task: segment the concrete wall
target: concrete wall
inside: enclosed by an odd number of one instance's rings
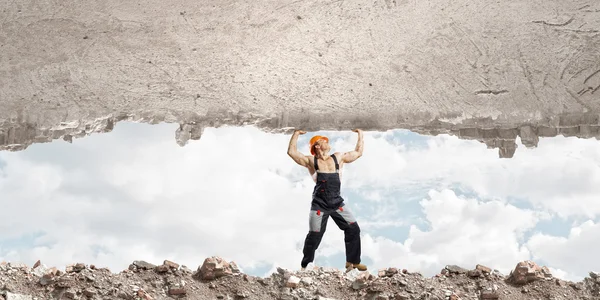
[[[600,2],[594,0],[432,1],[396,0],[271,1],[267,0],[239,1],[155,1],[102,1],[0,0],[0,124],[0,134],[9,135],[9,128],[28,126],[40,132],[75,122],[81,124],[125,116],[144,122],[166,121],[205,126],[255,124],[266,130],[284,131],[294,126],[308,130],[348,130],[358,126],[368,131],[401,128],[451,132],[460,128],[519,128],[526,125],[545,126],[549,117],[592,114],[600,112]]]

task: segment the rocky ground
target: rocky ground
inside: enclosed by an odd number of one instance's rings
[[[0,262],[0,300],[69,299],[266,299],[375,299],[379,300],[390,299],[404,300],[429,299],[449,300],[470,299],[600,299],[600,276],[593,272],[581,282],[571,282],[554,278],[546,267],[541,267],[530,261],[519,262],[510,274],[504,275],[485,266],[476,265],[474,269],[465,269],[458,266],[447,266],[434,277],[425,277],[417,272],[394,268],[378,270],[377,275],[356,270],[343,270],[319,267],[304,271],[291,271],[282,269],[266,278],[256,277],[241,273],[234,262],[228,262],[218,257],[209,257],[195,271],[167,260],[161,265],[155,265],[142,261],[134,261],[127,270],[115,274],[107,269],[81,263],[67,266],[64,271],[46,267],[38,261],[32,268],[24,264]]]

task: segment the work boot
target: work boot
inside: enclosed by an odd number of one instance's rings
[[[367,270],[367,266],[363,264],[353,264],[349,262],[346,262],[346,268],[347,270],[356,268],[357,269],[360,271],[365,271]]]

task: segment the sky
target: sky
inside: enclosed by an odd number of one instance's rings
[[[196,270],[208,256],[219,256],[236,263],[244,273],[267,277],[279,267],[299,271],[314,183],[306,169],[296,164],[286,153],[291,135],[266,133],[252,126],[206,128],[200,140],[191,140],[183,148],[175,142],[176,123],[155,125],[121,122],[109,133],[97,133],[68,143],[62,140],[31,145],[25,151],[0,153],[0,260],[32,264],[39,259],[46,265],[62,268],[68,264],[82,262],[120,272],[136,259],[158,264],[168,259]],[[395,267],[432,276],[448,265],[454,264],[470,269],[481,263],[508,275],[519,261],[530,260],[549,267],[555,277],[577,281],[600,268],[595,249],[600,248],[600,141],[570,137],[541,138],[537,148],[526,148],[517,139],[518,149],[512,159],[499,159],[497,149],[487,149],[484,144],[447,135],[423,136],[403,129],[384,132],[364,132],[364,156],[343,168],[342,195],[361,227],[362,260],[374,275],[380,268]],[[345,262],[343,232],[330,220],[313,265],[343,269]],[[328,135],[333,151],[353,151],[358,135],[350,131],[319,131],[300,135],[297,149],[308,155],[308,140],[315,134]]]

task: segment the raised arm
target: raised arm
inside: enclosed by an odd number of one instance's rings
[[[289,145],[287,154],[298,164],[300,165],[308,168],[310,162],[309,161],[308,157],[304,155],[297,150],[297,140],[299,135],[307,133],[305,131],[297,130],[295,130],[291,138]]]
[[[358,129],[354,129],[353,132],[357,132],[358,134],[358,139],[357,144],[354,151],[345,152],[342,157],[343,162],[346,163],[350,163],[362,156],[364,143],[363,142],[363,134],[362,130]]]

